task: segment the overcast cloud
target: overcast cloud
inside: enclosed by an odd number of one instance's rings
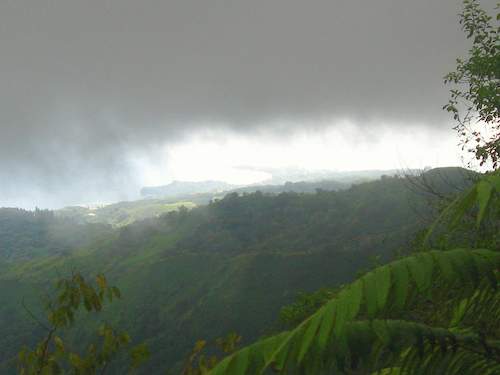
[[[129,159],[134,155],[147,155],[152,160],[165,144],[180,142],[189,134],[207,126],[226,127],[241,134],[280,131],[285,123],[288,133],[348,118],[362,129],[384,123],[399,127],[419,125],[426,132],[451,126],[441,108],[447,97],[447,90],[442,83],[442,76],[454,67],[455,58],[464,54],[468,47],[456,19],[461,6],[459,0],[189,0],[140,1],[132,0],[2,0],[0,7],[0,205],[21,202],[28,194],[33,201],[48,202],[65,196],[68,202],[85,201],[105,192],[102,200],[125,198],[141,184]]]

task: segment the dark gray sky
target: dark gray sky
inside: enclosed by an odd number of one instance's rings
[[[442,83],[442,76],[454,67],[455,58],[464,54],[468,45],[457,23],[460,0],[166,0],[160,1],[140,0],[2,0],[0,7],[0,206],[27,201],[44,205],[125,198],[142,183],[129,159],[131,155],[144,155],[153,161],[165,144],[176,144],[203,127],[216,126],[242,135],[283,130],[290,136],[306,127],[321,127],[325,120],[351,119],[361,130],[383,123],[398,127],[417,124],[424,131],[451,126],[447,116],[441,109],[447,97],[447,90]]]

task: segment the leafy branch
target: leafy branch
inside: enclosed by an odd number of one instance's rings
[[[77,374],[105,374],[111,361],[126,347],[130,344],[130,336],[125,332],[118,332],[107,324],[102,324],[97,333],[99,344],[89,344],[84,354],[80,355],[72,351],[58,334],[74,325],[75,316],[82,306],[88,313],[96,313],[101,311],[106,300],[110,302],[115,298],[121,298],[121,293],[117,287],[108,285],[106,278],[101,274],[96,276],[94,285],[86,281],[80,273],[74,273],[68,278],[60,278],[56,284],[56,297],[48,300],[45,307],[47,312],[47,323],[42,322],[28,309],[23,300],[23,306],[33,320],[48,333],[34,349],[25,348],[18,354],[18,370],[20,375],[42,375],[60,374],[66,372]],[[149,354],[146,345],[138,345],[129,351],[131,371],[141,365],[147,358]]]

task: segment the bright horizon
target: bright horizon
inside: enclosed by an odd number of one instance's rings
[[[266,1],[202,2],[175,0],[143,4],[133,0],[109,1],[26,1],[0,2],[0,49],[3,57],[0,68],[0,206],[55,207],[88,202],[111,202],[138,198],[141,186],[164,185],[173,180],[221,180],[236,184],[258,183],[269,176],[262,169],[289,167],[332,170],[397,169],[463,165],[451,116],[441,108],[449,99],[449,88],[443,84],[443,76],[455,68],[456,58],[465,54],[470,47],[457,21],[461,1],[452,0],[432,1],[353,0],[342,2]]]
[[[70,205],[81,205],[97,203],[112,203],[118,201],[140,199],[140,187],[165,185],[173,181],[194,181],[217,180],[236,185],[243,185],[263,182],[271,177],[269,170],[300,169],[311,171],[341,171],[422,169],[426,167],[465,166],[462,157],[469,158],[472,156],[460,151],[456,134],[450,129],[436,129],[420,124],[400,126],[394,123],[363,128],[348,120],[318,124],[308,124],[301,128],[295,124],[285,123],[269,126],[272,131],[264,130],[250,134],[234,131],[222,126],[200,126],[200,130],[155,148],[122,155],[122,168],[128,172],[122,179],[121,187],[116,190],[116,180],[110,177],[110,184],[90,185],[93,189],[65,191],[61,179],[61,190],[52,192],[38,191],[37,186],[21,185],[18,191],[24,191],[20,198],[2,196],[0,206],[17,206],[25,208],[58,208]],[[274,129],[296,129],[286,134]]]
[[[206,129],[175,143],[167,144],[151,153],[124,154],[124,165],[130,170],[130,178],[120,191],[106,191],[106,186],[97,187],[94,191],[82,191],[80,200],[70,193],[67,197],[60,193],[53,196],[28,188],[24,194],[25,200],[0,201],[0,206],[18,206],[26,208],[57,208],[68,205],[102,203],[139,199],[140,187],[165,185],[173,181],[194,181],[217,180],[236,185],[243,185],[262,182],[272,177],[268,170],[300,169],[311,171],[341,171],[422,169],[426,167],[463,166],[456,136],[451,130],[433,130],[418,126],[410,127],[383,126],[371,129],[368,133],[347,120],[335,126],[326,126],[314,131],[301,131],[281,137],[277,134],[244,135],[221,129]]]
[[[234,184],[247,184],[260,182],[268,178],[271,174],[258,170],[296,168],[307,170],[347,171],[403,169],[421,169],[425,167],[462,166],[461,154],[456,136],[450,129],[434,130],[416,126],[411,127],[383,126],[371,128],[367,131],[348,121],[325,126],[313,131],[301,131],[281,137],[277,134],[246,135],[220,130],[206,130],[185,139],[181,142],[166,146],[158,154],[159,158],[154,160],[138,157],[132,158],[132,162],[142,174],[140,178],[142,185],[153,186],[166,184],[174,180],[189,181],[219,180]]]

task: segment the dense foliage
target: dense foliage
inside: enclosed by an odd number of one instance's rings
[[[57,292],[54,297],[50,297],[44,302],[47,315],[46,319],[41,319],[35,315],[24,305],[31,318],[45,331],[45,337],[32,349],[25,347],[18,355],[18,370],[20,375],[55,375],[65,373],[79,375],[107,374],[113,361],[129,346],[131,339],[127,332],[118,332],[111,326],[103,321],[96,334],[96,342],[88,345],[83,353],[79,354],[72,348],[66,344],[60,334],[75,324],[75,319],[80,308],[84,307],[87,312],[99,313],[107,301],[112,302],[114,298],[121,298],[121,293],[117,287],[108,285],[106,278],[102,275],[97,275],[95,286],[90,283],[79,273],[74,273],[71,277],[58,279],[57,284]],[[143,361],[147,359],[149,353],[146,345],[139,345],[129,349],[129,361],[128,372],[131,373],[139,367]]]
[[[490,160],[494,169],[500,166],[500,28],[497,23],[500,19],[500,13],[496,13],[495,19],[482,9],[477,0],[464,0],[464,9],[460,16],[460,23],[467,36],[472,42],[472,46],[466,59],[457,59],[457,70],[445,76],[445,83],[453,84],[454,88],[450,91],[451,95],[450,100],[444,108],[451,113],[457,122],[456,129],[463,138],[464,147],[469,147],[469,143],[476,144],[470,149],[475,155],[482,165]],[[497,10],[500,9],[500,3],[497,3]]]
[[[309,292],[326,285],[336,285],[351,281],[359,270],[369,268],[377,255],[383,262],[407,247],[413,235],[423,227],[433,211],[426,196],[412,192],[405,178],[387,177],[382,180],[356,185],[347,190],[335,192],[318,191],[312,194],[284,193],[276,196],[256,193],[239,196],[230,195],[209,205],[188,210],[184,209],[112,230],[109,235],[64,256],[48,256],[17,260],[5,265],[0,277],[0,330],[5,333],[0,339],[0,351],[5,366],[23,343],[34,347],[44,331],[35,328],[21,307],[22,296],[32,308],[38,305],[37,296],[45,293],[47,282],[75,268],[86,274],[104,273],[120,287],[125,298],[110,305],[101,315],[119,329],[128,331],[137,340],[146,342],[151,349],[151,358],[144,368],[145,373],[154,373],[169,367],[180,370],[184,358],[198,339],[212,341],[232,331],[237,331],[247,343],[281,326],[278,317],[281,307],[293,301],[298,291]],[[66,334],[68,342],[91,343],[93,333],[99,328],[99,321],[86,316],[80,325]],[[451,175],[464,173],[457,168],[427,172],[440,191],[446,190],[443,182]]]
[[[29,211],[15,208],[0,208],[0,262],[32,258],[37,256],[58,255],[64,255],[79,247],[85,246],[101,237],[108,235],[112,231],[109,226],[101,224],[81,224],[74,220],[57,217],[52,211],[42,210]]]
[[[439,373],[438,369],[446,369],[444,373],[494,373],[500,370],[500,346],[498,342],[498,329],[500,322],[500,294],[498,290],[498,268],[500,264],[500,253],[486,250],[459,249],[447,251],[430,251],[407,257],[375,269],[344,288],[332,299],[294,329],[264,339],[231,355],[212,370],[211,374],[262,374],[269,368],[282,373],[302,373],[306,374],[347,373],[354,371],[365,373],[396,368],[404,373]],[[409,320],[403,319],[414,309],[420,309],[425,300],[445,302],[438,307],[429,307],[429,314],[422,314]]]

